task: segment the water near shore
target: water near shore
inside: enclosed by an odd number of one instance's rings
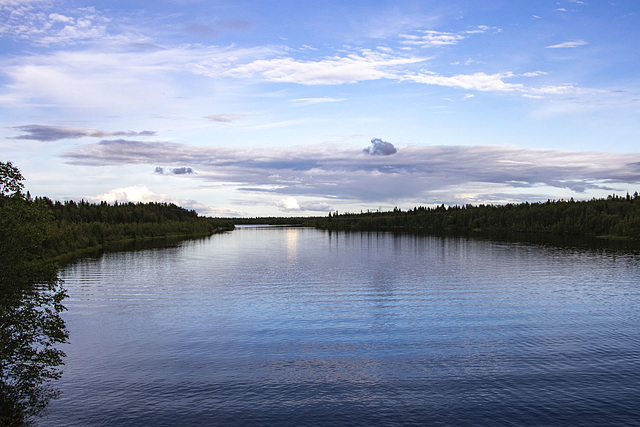
[[[70,265],[61,272],[70,295],[65,316],[70,333],[65,371],[60,383],[63,396],[51,404],[41,426],[296,425],[333,426],[414,425],[640,425],[640,255],[610,250],[581,249],[454,238],[398,236],[384,233],[334,233],[302,228],[242,228],[169,248],[107,254]]]

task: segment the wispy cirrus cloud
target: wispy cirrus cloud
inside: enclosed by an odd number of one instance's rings
[[[231,68],[224,74],[238,78],[248,78],[258,76],[265,80],[275,82],[294,83],[308,85],[333,85],[389,78],[394,78],[398,74],[392,70],[401,66],[424,62],[426,58],[414,57],[405,57],[366,50],[360,53],[354,53],[343,56],[337,56],[314,60],[301,60],[288,57],[258,60]]]
[[[274,54],[274,48],[269,47],[243,48],[195,45],[175,45],[159,48],[146,44],[149,48],[133,47],[129,40],[117,41],[106,41],[99,49],[91,46],[77,49],[51,50],[47,53],[29,54],[8,58],[0,64],[0,71],[6,78],[4,85],[0,85],[0,105],[27,108],[44,106],[58,110],[79,112],[98,111],[104,115],[112,116],[133,113],[145,109],[148,115],[175,111],[177,103],[187,103],[194,97],[203,97],[202,91],[189,84],[190,79],[204,77],[218,80],[225,78],[223,73],[236,65]]]
[[[285,46],[262,46],[251,48],[188,45],[132,50],[129,43],[107,51],[87,49],[61,51],[15,58],[0,65],[0,70],[8,79],[8,83],[0,88],[0,104],[22,107],[41,106],[54,106],[59,109],[81,110],[94,109],[105,115],[113,115],[134,112],[144,109],[158,116],[177,110],[171,105],[182,103],[186,105],[189,99],[185,94],[195,97],[203,96],[196,90],[183,84],[191,78],[203,76],[227,84],[238,84],[244,81],[291,83],[306,86],[326,85],[331,86],[379,80],[416,83],[472,91],[503,93],[519,93],[526,96],[547,97],[570,94],[576,96],[581,95],[572,85],[562,84],[537,87],[534,79],[544,73],[536,71],[517,74],[510,71],[495,73],[484,72],[448,74],[429,70],[425,65],[429,63],[430,58],[392,49],[383,50],[353,49],[330,56],[307,59],[295,58]],[[206,116],[211,121],[230,124],[240,119],[243,115],[222,113]],[[299,104],[312,104],[341,101],[345,98],[323,97],[295,98]],[[489,31],[479,27],[479,31]]]
[[[34,124],[11,127],[25,133],[14,137],[10,137],[7,139],[20,140],[34,140],[44,142],[49,142],[67,139],[77,139],[85,137],[99,138],[116,137],[121,137],[153,136],[157,133],[153,131],[143,131],[139,132],[133,131],[106,131],[94,129],[89,129],[66,127],[57,126],[39,125]]]
[[[213,115],[205,116],[205,118],[214,122],[221,123],[226,123],[224,124],[230,123],[247,116],[247,114],[217,114]]]
[[[447,32],[441,32],[430,30],[424,30],[416,34],[403,34],[400,36],[402,39],[401,43],[410,46],[425,47],[429,47],[453,45],[464,39],[464,35]]]
[[[372,156],[357,150],[343,150],[330,145],[303,148],[259,149],[246,150],[227,148],[190,146],[176,143],[117,140],[105,140],[98,143],[85,145],[63,156],[69,163],[94,166],[134,164],[165,164],[172,165],[189,164],[199,169],[196,179],[205,182],[223,182],[234,185],[238,191],[296,197],[314,197],[325,203],[329,201],[346,200],[368,203],[373,201],[430,200],[445,190],[476,188],[483,192],[490,188],[497,192],[526,188],[558,188],[580,193],[590,189],[606,189],[617,184],[640,183],[640,153],[579,152],[556,150],[540,150],[491,146],[443,146],[405,147],[391,156]]]
[[[336,85],[383,79],[401,81],[408,81],[421,84],[487,92],[516,92],[522,94],[539,96],[565,94],[575,89],[570,85],[536,87],[521,82],[523,78],[528,79],[547,74],[541,71],[536,71],[518,74],[509,71],[490,74],[479,72],[471,74],[444,75],[422,69],[414,69],[414,66],[427,62],[429,58],[365,51],[365,53],[320,59],[315,61],[301,61],[290,57],[270,60],[260,60],[230,69],[226,74],[238,78],[259,78],[274,82],[291,83],[306,85]],[[517,82],[509,82],[514,79],[521,80]]]
[[[551,45],[546,47],[546,48],[551,49],[574,48],[587,45],[589,44],[589,43],[583,40],[574,40],[572,41],[562,42],[562,43]]]
[[[487,74],[482,72],[471,74],[460,74],[452,76],[445,76],[434,73],[424,73],[406,76],[405,79],[419,83],[458,88],[469,90],[502,92],[525,91],[525,86],[521,83],[510,83],[504,80],[515,77],[515,74],[510,72],[491,74]]]
[[[407,46],[423,48],[428,48],[455,45],[471,35],[486,33],[490,31],[498,32],[502,31],[499,28],[491,27],[485,25],[481,25],[465,31],[459,32],[443,32],[432,30],[419,30],[412,34],[400,34],[401,44]]]
[[[292,102],[294,102],[305,105],[310,105],[328,103],[341,102],[346,100],[346,98],[340,98],[322,97],[317,98],[301,98],[293,99]]]

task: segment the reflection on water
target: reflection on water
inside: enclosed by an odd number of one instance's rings
[[[55,277],[55,268],[51,267],[47,273],[49,278],[43,275],[36,276],[37,280],[48,281],[42,284],[20,283],[20,279],[0,271],[0,426],[16,426],[31,425],[32,420],[41,414],[50,400],[58,395],[58,390],[50,383],[60,377],[65,354],[56,347],[67,339],[67,332],[59,314],[64,308],[61,303],[66,294]]]
[[[297,249],[299,234],[300,229],[292,227],[284,229],[285,237],[285,245],[287,254],[287,258],[291,261],[295,261],[297,253]]]
[[[369,233],[334,233],[302,228],[244,228],[228,233],[162,250],[107,254],[69,266],[63,273],[70,295],[66,317],[71,336],[65,373],[61,382],[63,397],[52,405],[43,425],[175,425],[259,425],[632,425],[640,418],[640,310],[640,258],[632,253],[473,240]]]

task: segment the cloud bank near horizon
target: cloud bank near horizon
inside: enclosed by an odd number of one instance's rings
[[[593,189],[611,191],[616,189],[615,185],[640,183],[640,153],[585,152],[515,148],[496,146],[435,146],[405,147],[397,151],[393,144],[374,139],[383,148],[396,150],[392,155],[374,155],[370,152],[344,149],[329,145],[299,148],[267,148],[246,150],[226,147],[205,147],[158,141],[152,142],[119,139],[84,145],[63,155],[69,164],[91,166],[148,164],[151,172],[154,164],[176,165],[173,174],[190,175],[204,184],[223,183],[234,185],[238,194],[267,194],[283,196],[280,206],[284,210],[297,210],[290,197],[314,197],[326,209],[328,201],[346,201],[367,204],[380,202],[395,203],[402,201],[428,203],[442,200],[443,191],[471,202],[481,197],[490,198],[518,189],[560,189],[580,193]],[[185,163],[197,168],[198,175],[182,173]]]

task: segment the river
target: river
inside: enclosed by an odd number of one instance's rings
[[[70,335],[63,377],[56,384],[62,391],[38,426],[219,426],[532,425],[640,425],[640,257],[638,253],[481,240],[369,233],[333,233],[307,228],[249,227],[160,249],[112,253],[79,261],[60,271],[69,294],[65,316]]]

